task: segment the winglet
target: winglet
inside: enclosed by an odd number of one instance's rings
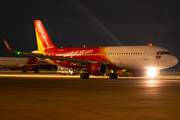
[[[5,39],[3,37],[3,40],[5,44],[8,51],[12,51]]]

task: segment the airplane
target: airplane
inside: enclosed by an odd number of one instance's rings
[[[142,46],[118,46],[96,47],[81,47],[73,48],[70,46],[67,48],[59,48],[54,45],[52,41],[42,23],[41,20],[34,20],[35,30],[37,42],[38,50],[30,52],[23,52],[11,50],[11,49],[5,39],[3,39],[8,51],[16,54],[27,55],[35,57],[42,58],[47,60],[51,63],[55,65],[70,68],[77,69],[81,69],[85,71],[85,73],[81,73],[80,76],[81,79],[88,79],[89,75],[100,76],[105,74],[109,70],[113,70],[114,72],[109,74],[109,79],[117,79],[117,75],[114,71],[125,69],[129,71],[136,76],[141,76],[150,73],[150,76],[153,76],[156,70],[160,70],[174,66],[178,63],[178,59],[173,55],[166,49],[162,47],[156,46],[152,46],[152,43]]]
[[[0,57],[0,67],[3,68],[8,68],[9,71],[13,71],[19,68],[20,70],[21,68],[23,73],[27,73],[27,71],[34,71],[35,73],[39,73],[38,67],[39,68],[50,68],[51,66],[51,68],[55,65],[52,65],[46,61],[38,58],[34,58],[18,57]]]

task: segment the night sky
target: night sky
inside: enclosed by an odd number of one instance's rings
[[[40,19],[45,27],[51,38],[54,44],[58,47],[65,47],[70,44],[74,47],[81,47],[85,44],[87,47],[98,46],[117,46],[122,45],[126,46],[135,45],[146,45],[151,42],[155,45],[163,47],[167,49],[180,60],[180,12],[179,1],[173,0],[128,0],[124,1],[118,0],[59,0],[55,1],[43,0],[19,1],[8,1],[8,0],[1,3],[0,12],[1,17],[0,28],[0,55],[1,57],[5,56],[10,57],[14,56],[14,54],[8,52],[3,42],[2,38],[5,38],[12,49],[15,50],[30,52],[37,49],[35,33],[34,26],[34,20]]]

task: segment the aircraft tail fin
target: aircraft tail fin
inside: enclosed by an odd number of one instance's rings
[[[37,42],[38,50],[42,50],[54,48],[58,48],[52,43],[52,41],[43,25],[41,21],[42,20],[34,20],[35,29]]]

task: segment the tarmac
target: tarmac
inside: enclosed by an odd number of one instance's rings
[[[54,73],[47,74],[47,73],[34,74],[32,73],[23,74],[15,72],[0,72],[0,120],[69,120],[180,120],[180,75],[166,75],[160,76],[155,79],[150,79],[146,77],[123,77],[116,79],[110,79],[107,77],[91,77],[88,79],[82,79],[78,76],[61,76]]]

